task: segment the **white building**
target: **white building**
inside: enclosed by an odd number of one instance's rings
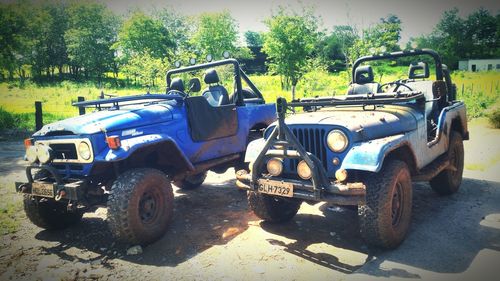
[[[468,60],[460,60],[459,63],[459,67],[458,65],[459,70],[463,70],[475,72],[478,71],[484,71],[493,70],[500,71],[500,59],[470,59]]]

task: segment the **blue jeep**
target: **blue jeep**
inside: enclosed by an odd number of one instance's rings
[[[359,58],[353,65],[352,82],[345,96],[306,98],[288,103],[281,97],[277,102],[278,120],[265,130],[264,137],[249,144],[246,158],[251,164],[251,173],[243,170],[237,172],[238,185],[249,190],[248,195],[249,206],[258,217],[270,222],[283,222],[293,218],[303,201],[310,203],[325,202],[338,205],[357,206],[362,237],[370,244],[384,248],[395,248],[404,240],[410,225],[412,206],[412,181],[429,181],[432,188],[440,195],[452,194],[458,190],[461,183],[464,161],[463,141],[469,138],[467,126],[466,109],[463,102],[456,100],[456,88],[450,78],[449,72],[435,51],[424,49],[381,54]],[[382,85],[374,81],[373,69],[368,63],[379,65],[384,62],[418,60],[410,64],[408,76]],[[288,107],[302,107],[305,112],[285,118]],[[430,80],[429,63],[435,67],[435,78]]]
[[[181,188],[192,189],[202,185],[209,169],[221,174],[230,167],[245,168],[243,159],[247,144],[253,139],[260,137],[263,129],[276,120],[275,105],[265,103],[262,95],[241,69],[237,61],[233,59],[223,60],[169,70],[166,76],[168,86],[165,94],[150,94],[102,99],[75,103],[80,108],[96,108],[96,112],[46,125],[29,139],[25,140],[26,158],[30,163],[26,170],[28,182],[16,183],[16,190],[24,194],[24,207],[27,217],[37,226],[48,229],[62,228],[79,221],[83,213],[107,205],[109,227],[117,238],[126,242],[144,244],[158,239],[164,232],[172,216],[174,199],[171,182]],[[233,80],[234,90],[230,94],[220,80],[216,68],[223,69]],[[195,76],[205,70],[204,79],[206,87],[200,95],[189,95],[201,90],[201,81]],[[186,89],[182,77],[191,78]],[[243,88],[242,82],[246,83],[250,88]]]

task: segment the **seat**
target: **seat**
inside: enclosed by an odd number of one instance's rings
[[[185,90],[184,84],[182,79],[180,78],[173,78],[169,86],[169,90],[175,90],[177,91],[184,92]]]
[[[409,67],[408,76],[409,79],[424,79],[429,78],[429,67],[427,63],[423,62],[420,62],[416,63],[411,63]]]
[[[369,93],[373,94],[378,93],[379,83],[374,82],[374,76],[372,67],[369,65],[364,66],[360,66],[356,68],[355,73],[355,78],[353,82],[348,89],[348,95],[364,95]]]
[[[215,69],[207,69],[204,76],[204,82],[210,86],[203,91],[202,95],[208,102],[212,106],[219,106],[229,104],[229,96],[227,91],[223,86],[219,84],[220,81],[217,73]]]

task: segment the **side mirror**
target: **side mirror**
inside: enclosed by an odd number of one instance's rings
[[[189,92],[199,92],[201,89],[201,84],[199,78],[196,78],[196,77],[189,80]]]

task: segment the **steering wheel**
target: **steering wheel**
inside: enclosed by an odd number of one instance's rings
[[[377,92],[381,92],[382,88],[386,86],[392,85],[396,85],[396,86],[393,91],[396,92],[400,86],[404,86],[405,87],[411,91],[415,91],[412,88],[405,84],[399,81],[395,81],[391,82],[385,83],[378,87]]]
[[[167,93],[167,95],[178,95],[184,98],[188,96],[189,95],[183,92],[178,90],[172,90],[174,89],[170,90]]]

